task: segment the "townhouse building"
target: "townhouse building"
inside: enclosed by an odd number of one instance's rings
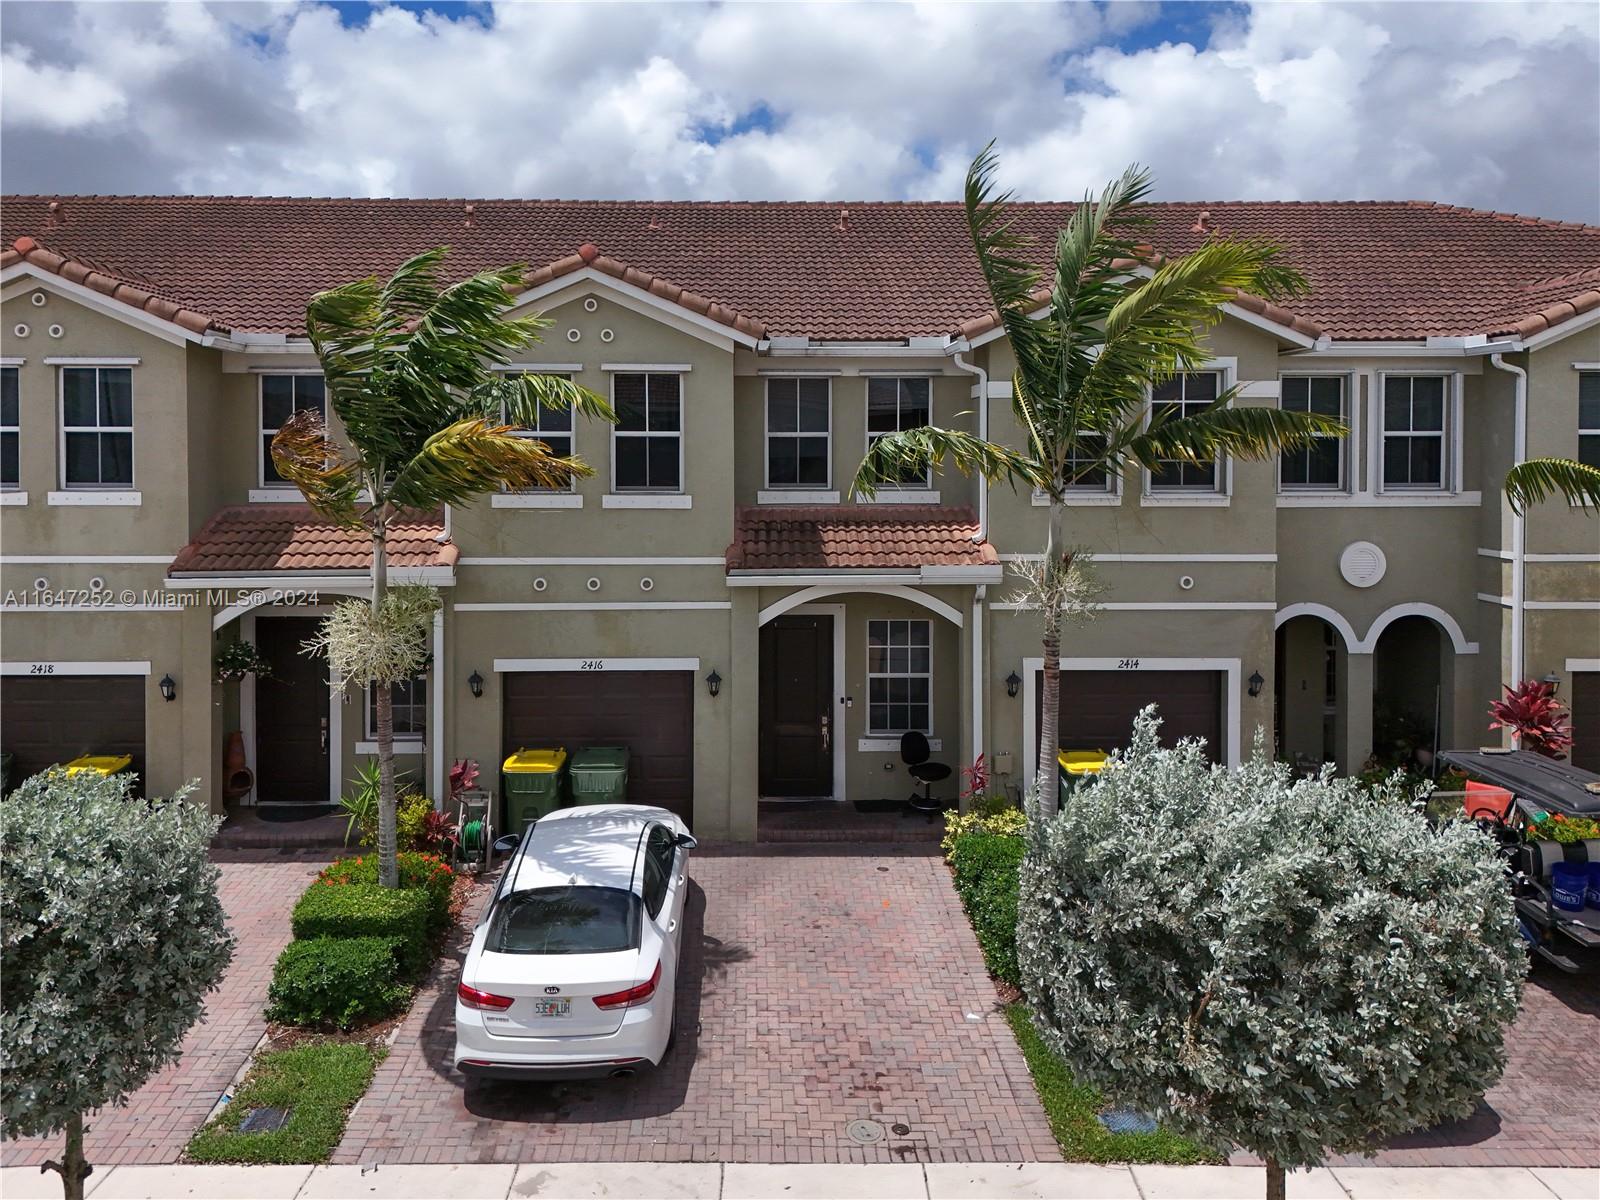
[[[631,798],[680,810],[703,836],[755,838],[760,798],[902,799],[914,789],[898,753],[902,733],[918,729],[954,767],[985,754],[1001,785],[1030,783],[1039,723],[1039,621],[1016,601],[1008,569],[1043,547],[1046,514],[1037,496],[932,471],[861,502],[849,484],[872,437],[932,420],[1020,441],[1010,403],[1012,359],[978,277],[959,206],[15,196],[4,199],[0,368],[0,743],[23,774],[86,752],[129,753],[153,793],[196,779],[207,804],[328,803],[374,750],[370,696],[330,687],[326,664],[301,649],[328,604],[366,592],[367,547],[313,514],[273,471],[267,444],[290,413],[327,404],[301,321],[312,293],[448,244],[453,272],[527,263],[516,312],[544,312],[550,327],[508,369],[566,374],[612,399],[616,427],[548,413],[536,435],[596,469],[568,491],[497,494],[444,512],[411,514],[391,537],[390,578],[436,584],[443,598],[427,672],[394,694],[402,767],[437,798],[453,758],[496,764],[517,746],[629,745]],[[1060,733],[1069,749],[1119,746],[1138,707],[1159,702],[1168,735],[1202,735],[1217,761],[1237,763],[1259,731],[1283,758],[1356,770],[1372,756],[1491,741],[1484,710],[1505,680],[1551,676],[1573,708],[1579,762],[1600,770],[1600,516],[1557,501],[1515,515],[1499,487],[1513,461],[1548,454],[1600,462],[1600,228],[1418,203],[1153,204],[1155,248],[1178,256],[1217,234],[1276,238],[1312,285],[1288,306],[1240,295],[1208,336],[1212,359],[1156,399],[1196,406],[1237,385],[1237,403],[1337,413],[1351,434],[1273,462],[1215,462],[1085,481],[1072,495],[1070,535],[1094,552],[1107,589],[1103,614],[1067,637]],[[243,639],[262,651],[270,677],[217,682],[218,649]],[[1032,203],[1017,210],[1044,256],[1069,207]],[[223,762],[237,731],[249,776],[230,780]]]

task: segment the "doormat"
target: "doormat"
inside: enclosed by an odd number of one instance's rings
[[[852,802],[856,811],[865,814],[888,813],[902,810],[905,806],[903,801],[884,799],[876,800],[856,800]]]
[[[285,823],[304,821],[326,816],[334,811],[333,806],[324,804],[262,804],[255,807],[256,816],[264,822]]]

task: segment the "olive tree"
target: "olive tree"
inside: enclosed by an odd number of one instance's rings
[[[68,1200],[81,1200],[90,1167],[84,1156],[85,1115],[125,1100],[157,1071],[178,1058],[183,1038],[203,1012],[203,997],[218,985],[234,950],[217,891],[218,871],[206,854],[219,820],[184,799],[192,785],[167,800],[134,799],[131,775],[101,776],[54,769],[28,779],[0,805],[0,911],[3,1014],[0,1018],[0,1072],[4,1078],[0,1125],[8,1138],[66,1134],[63,1158],[45,1165],[61,1174]]]
[[[1501,860],[1488,836],[1466,822],[1433,828],[1396,782],[1370,790],[1331,773],[1300,779],[1264,755],[1260,734],[1251,760],[1237,771],[1209,764],[1199,741],[1162,749],[1153,706],[1138,715],[1131,746],[1054,817],[1033,821],[1021,878],[1018,948],[1023,984],[1041,1033],[1083,1080],[1222,1151],[1241,1145],[1267,1162],[1267,1197],[1284,1197],[1284,1169],[1317,1166],[1327,1152],[1367,1152],[1400,1133],[1467,1115],[1504,1068],[1504,1029],[1518,1012],[1527,965]]]

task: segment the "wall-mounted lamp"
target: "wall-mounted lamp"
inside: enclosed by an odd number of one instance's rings
[[[467,680],[471,693],[474,698],[481,698],[483,693],[484,679],[478,671],[474,670]]]
[[[170,702],[175,700],[177,687],[176,683],[170,674],[165,674],[159,682],[158,686],[165,701]]]
[[[1252,697],[1258,697],[1261,693],[1265,681],[1259,671],[1254,671],[1247,681],[1248,685],[1248,694]]]
[[[1008,697],[1014,698],[1018,695],[1022,681],[1014,670],[1005,679],[1006,688]]]
[[[1541,682],[1550,684],[1550,694],[1553,696],[1561,690],[1561,677],[1552,670]]]
[[[714,698],[718,696],[722,681],[722,677],[714,668],[708,675],[705,680],[708,690],[710,696]]]

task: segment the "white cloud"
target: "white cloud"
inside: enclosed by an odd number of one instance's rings
[[[533,5],[499,5],[488,23],[384,7],[354,29],[317,4],[34,5],[5,2],[1,162],[7,190],[762,198],[955,197],[973,151],[998,137],[1006,181],[1030,197],[1075,197],[1136,159],[1155,168],[1162,196],[1192,198],[1416,197],[1600,220],[1600,107],[1586,101],[1600,94],[1600,11],[1588,4],[1260,5],[1246,12],[1225,9],[1205,44],[1147,42],[1173,30],[1153,5]]]

